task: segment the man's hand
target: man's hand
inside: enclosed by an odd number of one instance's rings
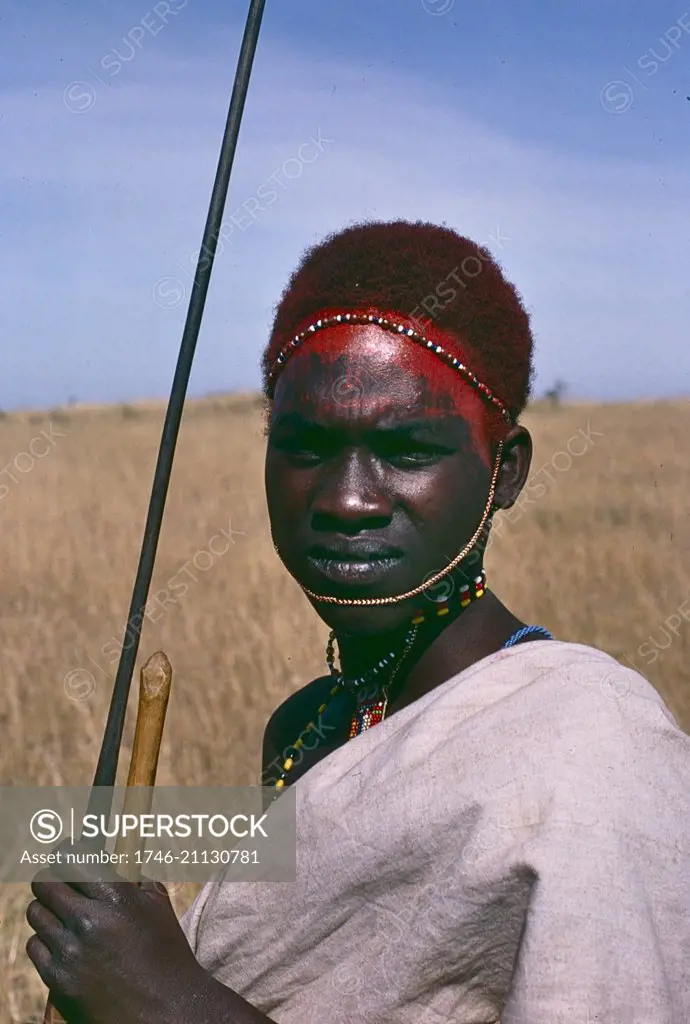
[[[92,1024],[171,1024],[175,1021],[200,1019],[209,993],[217,985],[197,962],[182,931],[164,885],[147,880],[139,884],[128,883],[109,868],[70,865],[70,877],[78,880],[67,883],[59,880],[59,867],[38,873],[31,884],[36,899],[28,906],[27,920],[36,933],[27,943],[27,953],[44,983],[51,990],[57,1010],[69,1021],[85,1020]],[[87,844],[76,844],[69,849],[74,853]]]

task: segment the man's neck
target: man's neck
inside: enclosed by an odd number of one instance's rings
[[[523,624],[492,593],[488,591],[483,597],[470,606],[432,637],[420,652],[411,651],[411,664],[406,674],[403,687],[389,706],[388,715],[410,704],[469,667],[499,650],[511,634]]]

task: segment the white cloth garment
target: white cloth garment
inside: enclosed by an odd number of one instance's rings
[[[297,782],[297,881],[289,883],[208,883],[182,921],[190,943],[202,966],[280,1024],[490,1024],[690,1024],[690,743],[650,683],[594,648],[554,641],[537,641],[496,652],[326,757]]]

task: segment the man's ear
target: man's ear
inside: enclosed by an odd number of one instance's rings
[[[533,449],[532,439],[528,430],[522,426],[515,426],[510,429],[504,440],[501,468],[498,475],[494,499],[494,506],[499,509],[507,509],[512,507],[527,482],[532,459]]]

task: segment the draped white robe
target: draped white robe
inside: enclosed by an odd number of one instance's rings
[[[641,676],[591,647],[554,641],[534,641],[487,657],[325,758],[297,782],[297,881],[288,883],[208,883],[182,922],[190,943],[202,966],[280,1024],[509,1024],[690,1024],[690,743],[652,686]]]

